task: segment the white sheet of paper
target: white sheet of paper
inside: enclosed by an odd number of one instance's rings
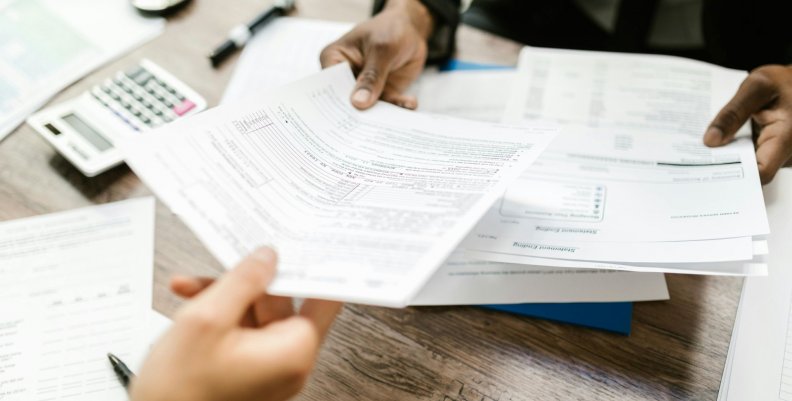
[[[113,352],[123,359],[139,355],[146,346],[146,326],[139,323],[145,321],[151,307],[154,234],[154,198],[142,198],[47,215],[0,223],[0,336],[3,340],[0,351],[0,397],[5,401],[19,401],[59,399],[78,399],[82,401],[127,400],[126,392],[121,386],[106,357],[107,352]]]
[[[617,302],[667,300],[669,296],[664,275],[660,273],[640,273],[611,270],[579,269],[563,269],[481,261],[475,260],[461,252],[455,252],[433,276],[412,301],[411,305],[456,305],[479,304],[594,302]]]
[[[679,58],[526,48],[520,58],[520,74],[506,115],[509,121],[546,117],[561,124],[563,131],[533,166],[513,184],[461,245],[471,250],[512,255],[511,262],[518,256],[564,258],[595,262],[610,261],[637,263],[703,262],[708,263],[751,259],[751,237],[768,233],[767,223],[752,144],[746,137],[724,148],[711,149],[701,145],[701,136],[709,120],[741,82],[744,73]],[[636,242],[670,242],[711,240],[725,239],[697,249],[698,244],[643,244],[644,253],[630,252],[627,247]],[[677,97],[696,104],[680,108]],[[702,114],[694,120],[689,111]],[[736,273],[743,263],[732,265]],[[740,247],[732,248],[736,240],[742,242]],[[671,248],[679,253],[666,253]]]
[[[738,85],[748,74],[744,71],[734,70],[694,60],[671,56],[524,47],[518,62],[519,77],[511,94],[506,113],[508,119],[516,121],[541,119],[554,121],[566,127],[602,128],[606,131],[631,132],[659,132],[684,135],[700,140],[711,119],[734,94]],[[742,133],[750,133],[745,126]]]
[[[526,256],[537,258],[595,261],[611,261],[625,264],[634,263],[655,263],[659,264],[680,263],[708,263],[715,262],[752,261],[756,255],[766,254],[763,241],[756,241],[751,237],[743,237],[712,240],[652,242],[583,242],[557,243],[546,241],[533,241],[527,234],[524,240],[515,240],[510,243],[498,243],[494,246],[487,246],[483,252],[499,253],[516,257]],[[468,237],[462,244],[475,244],[486,241],[479,241],[475,238]],[[475,245],[465,249],[475,250]]]
[[[259,96],[267,96],[269,90],[321,71],[320,54],[324,47],[339,38],[352,28],[354,24],[292,17],[284,17],[276,20],[269,24],[254,36],[246,46],[238,62],[231,80],[224,93],[221,103],[226,103],[244,98]]]
[[[498,229],[502,239],[526,240],[530,232],[530,240],[555,242],[572,241],[594,242],[603,241],[625,242],[703,240],[764,235],[768,230],[753,146],[749,138],[743,138],[723,148],[701,148],[700,139],[677,135],[648,133],[622,134],[598,132],[575,132],[566,127],[540,159],[516,181],[482,221],[476,232],[485,236]],[[679,168],[680,164],[697,166]],[[688,149],[690,153],[677,150]]]
[[[792,328],[792,247],[788,246],[792,238],[792,188],[792,171],[782,169],[771,184],[764,187],[771,230],[768,240],[772,251],[768,256],[769,277],[750,277],[745,280],[723,380],[718,400],[792,400]]]
[[[570,259],[556,259],[535,257],[520,255],[473,251],[465,251],[466,255],[474,259],[508,263],[564,268],[609,269],[639,272],[659,272],[708,275],[762,276],[766,276],[768,272],[766,260],[767,255],[758,255],[749,261],[719,262],[685,263],[625,263],[606,261],[585,261]]]
[[[59,0],[2,0],[0,4],[0,84],[0,140],[14,129],[29,115],[45,103],[49,98],[68,85],[106,62],[158,35],[164,28],[164,19],[142,17],[127,0],[74,0],[66,2]]]
[[[353,108],[347,99],[355,81],[349,66],[344,63],[272,92],[270,98],[224,105],[121,143],[127,163],[196,234],[223,265],[229,268],[257,246],[274,245],[280,254],[279,274],[268,290],[277,295],[324,298],[403,307],[511,181],[533,161],[554,136],[555,128],[503,126],[421,114],[382,103],[363,113]]]

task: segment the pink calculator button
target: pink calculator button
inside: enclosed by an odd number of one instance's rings
[[[173,109],[173,112],[180,116],[184,115],[185,114],[191,110],[196,106],[192,101],[188,100],[184,100],[181,104],[175,105]]]

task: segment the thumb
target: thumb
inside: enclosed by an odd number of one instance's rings
[[[268,248],[259,248],[248,256],[233,269],[223,276],[196,298],[191,306],[191,310],[199,311],[204,314],[209,314],[218,326],[226,327],[238,325],[244,315],[256,299],[266,292],[266,288],[273,279],[276,271],[277,257],[274,251]]]
[[[731,100],[723,107],[710,124],[704,135],[704,143],[708,146],[719,146],[729,143],[734,137],[737,132],[751,117],[755,113],[759,111],[775,97],[775,88],[770,79],[764,77],[764,72],[758,71],[748,76],[740,86]]]
[[[382,52],[374,52],[368,54],[363,67],[357,78],[357,82],[351,98],[352,105],[361,110],[367,109],[374,105],[381,96],[385,87],[389,71],[389,58]]]

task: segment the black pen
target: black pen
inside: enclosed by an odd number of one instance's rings
[[[251,21],[246,25],[240,25],[232,29],[229,34],[229,38],[221,45],[214,50],[209,56],[212,66],[216,68],[219,64],[238,49],[244,46],[245,44],[257,30],[279,16],[285,15],[294,8],[295,0],[276,0],[274,5]]]
[[[133,372],[129,369],[127,365],[116,356],[112,353],[108,353],[107,356],[111,363],[114,370],[122,384],[124,388],[128,388],[131,381],[135,376]]]

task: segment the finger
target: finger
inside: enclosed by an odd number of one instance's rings
[[[217,280],[215,284],[209,287],[188,306],[190,312],[201,314],[204,320],[215,320],[218,325],[222,327],[236,326],[257,298],[265,293],[267,287],[275,276],[277,259],[275,252],[268,248],[259,248],[248,256],[233,269]]]
[[[254,310],[257,326],[265,326],[275,321],[281,320],[293,316],[295,312],[292,299],[288,297],[275,296],[267,294],[259,298],[254,305]]]
[[[386,88],[382,96],[382,100],[406,109],[413,110],[417,109],[418,104],[417,99],[413,96],[401,94],[400,92],[393,90],[389,88]]]
[[[326,336],[336,317],[342,308],[343,304],[339,302],[313,299],[306,299],[301,306],[299,314],[313,323],[319,335],[320,339],[322,339]]]
[[[792,134],[792,124],[772,124],[763,129],[757,141],[756,157],[760,178],[763,185],[771,182],[780,168],[787,164],[792,156],[792,141],[789,139]]]
[[[356,65],[360,65],[362,58],[359,52],[350,47],[338,42],[336,42],[326,47],[320,54],[320,63],[323,69],[341,63],[348,62],[354,66]]]
[[[215,280],[214,278],[206,277],[178,276],[172,276],[170,283],[171,291],[183,298],[191,298],[198,294],[211,285]]]
[[[391,62],[389,54],[385,50],[381,50],[379,47],[373,46],[371,51],[367,55],[362,69],[358,75],[357,82],[351,98],[352,104],[359,109],[363,110],[369,108],[375,104],[382,94],[386,84]]]
[[[746,123],[752,114],[760,110],[774,99],[777,93],[775,84],[769,74],[761,70],[757,70],[746,78],[740,86],[732,99],[723,107],[710,124],[704,136],[704,143],[708,146],[719,146],[730,142],[740,127]]]
[[[321,339],[314,325],[307,319],[301,316],[295,316],[279,321],[258,330],[252,330],[241,333],[239,338],[237,350],[243,355],[250,358],[250,363],[246,363],[245,372],[251,374],[255,377],[268,377],[275,378],[281,385],[277,387],[291,387],[295,389],[301,388],[303,383],[310,373],[321,345]]]
[[[320,64],[323,69],[334,65],[342,63],[346,61],[342,54],[331,47],[326,47],[320,54]]]

